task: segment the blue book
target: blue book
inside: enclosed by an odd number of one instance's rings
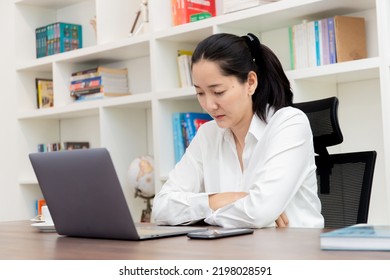
[[[37,36],[42,39],[42,43],[39,39],[38,47],[39,45],[39,53],[37,53],[37,57],[40,57],[64,52],[77,49],[82,48],[83,44],[82,39],[82,26],[78,24],[65,23],[61,22],[56,22],[36,29]]]
[[[173,112],[172,115],[172,124],[173,136],[174,148],[175,162],[177,163],[182,157],[186,149],[194,137],[197,131],[202,124],[208,121],[212,120],[212,118],[209,114],[205,113],[197,112]]]
[[[195,112],[186,112],[184,114],[182,122],[183,122],[183,126],[185,127],[185,131],[186,147],[190,144],[200,126],[204,123],[208,121],[212,120],[212,118],[209,114],[205,113]]]
[[[71,81],[70,86],[70,90],[73,91],[81,89],[85,89],[94,87],[98,87],[103,85],[101,76],[96,76],[98,77],[92,77],[79,80],[77,80]]]
[[[57,27],[56,34],[60,39],[59,50],[57,51],[61,52],[59,53],[82,48],[82,26],[77,24],[63,23],[57,23]]]
[[[320,25],[319,21],[314,21],[315,39],[315,43],[316,61],[316,66],[320,66],[322,64],[321,61],[322,59],[321,54],[321,50],[320,33]]]
[[[37,28],[36,28],[35,32],[36,36],[36,57],[38,58],[46,56],[46,44],[47,30],[46,26],[41,27]]]
[[[359,224],[347,227],[320,234],[320,244],[322,250],[365,250],[388,251],[390,250],[390,225],[378,225]]]
[[[185,141],[183,133],[182,120],[183,113],[179,112],[176,112],[172,114],[172,125],[173,135],[174,151],[175,161],[176,163],[180,160],[183,155],[185,151]]]
[[[330,64],[336,63],[337,62],[336,51],[335,31],[334,22],[334,18],[328,18],[328,30],[329,38],[328,43],[329,41],[329,46]]]
[[[321,32],[321,49],[322,65],[325,65],[330,64],[330,60],[329,43],[329,37],[328,24],[328,20],[326,19],[322,19],[320,20]]]

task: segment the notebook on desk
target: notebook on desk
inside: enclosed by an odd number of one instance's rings
[[[196,231],[206,230],[207,228],[186,226],[136,226],[133,219],[108,150],[104,148],[97,148],[93,149],[86,149],[39,153],[33,153],[29,155],[30,160],[54,222],[55,228],[58,234],[68,236],[78,237],[135,240],[139,240],[181,235]]]

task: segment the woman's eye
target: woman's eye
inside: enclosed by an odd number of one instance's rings
[[[221,95],[226,92],[224,91],[217,91],[219,92],[214,92],[215,95]]]
[[[204,94],[203,92],[196,92],[197,95],[200,96]]]

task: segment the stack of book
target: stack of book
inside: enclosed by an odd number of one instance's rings
[[[178,63],[179,75],[180,83],[181,87],[188,87],[193,85],[191,71],[191,58],[193,53],[192,51],[184,50],[178,50],[177,63]]]
[[[291,69],[299,69],[308,67],[312,67],[365,58],[367,57],[365,23],[365,19],[361,17],[341,16],[333,16],[335,17],[326,18],[309,22],[305,21],[289,28],[290,51],[291,61]]]
[[[178,162],[184,154],[185,150],[189,145],[194,137],[200,126],[206,122],[212,120],[212,118],[209,114],[205,113],[197,112],[176,112],[172,114],[172,120],[173,136],[174,146],[175,162]]]
[[[70,95],[78,101],[87,100],[101,99],[105,97],[114,97],[126,95],[129,95],[128,78],[128,72],[127,68],[118,69],[99,66],[94,68],[72,73],[70,80]]]
[[[36,57],[38,58],[46,56],[64,52],[76,49],[82,48],[82,26],[77,24],[67,23],[61,22],[57,22],[48,25],[36,28],[35,32],[36,40]]]

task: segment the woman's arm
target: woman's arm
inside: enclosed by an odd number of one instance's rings
[[[252,158],[255,159],[256,165],[251,167],[252,178],[247,172],[247,181],[243,182],[249,187],[248,195],[213,212],[214,213],[204,220],[208,223],[225,227],[266,227],[271,225],[276,221],[276,226],[284,226],[288,220],[280,213],[283,213],[306,179],[313,171],[314,156],[312,142],[312,136],[309,123],[303,113],[295,111],[287,111],[275,117],[274,123],[268,123],[273,126],[263,137],[261,145],[253,151]]]
[[[223,192],[225,193],[221,193],[209,195],[209,202],[210,208],[214,211],[225,206],[235,202],[236,201],[248,195],[248,193],[244,192]]]
[[[225,193],[221,193],[209,195],[209,202],[210,208],[214,211],[218,210],[218,209],[233,203],[239,199],[243,198],[249,194],[245,192],[223,192]],[[275,222],[277,227],[287,227],[289,222],[288,219],[287,215],[283,212],[277,219]]]
[[[162,225],[168,225],[191,224],[203,219],[212,214],[212,211],[209,206],[208,193],[204,193],[203,180],[203,172],[201,162],[195,159],[188,150],[170,173],[167,181],[156,195],[153,202],[153,208],[152,213],[156,223]],[[191,143],[191,149],[196,151],[200,149],[195,137]]]

